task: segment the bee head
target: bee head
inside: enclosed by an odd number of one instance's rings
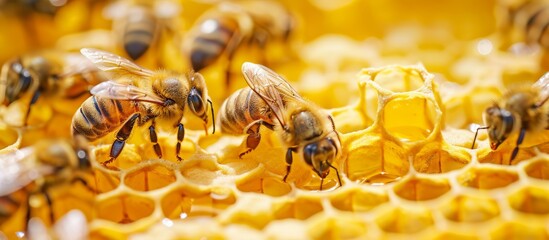
[[[191,111],[195,115],[200,118],[204,121],[205,127],[208,121],[207,111],[208,107],[207,104],[210,103],[212,105],[212,103],[209,99],[207,94],[207,90],[205,81],[202,75],[198,73],[194,72],[188,77],[190,85],[190,89],[189,94],[187,99],[187,103]],[[213,114],[213,105],[211,107],[212,115],[212,119],[214,119]]]
[[[323,179],[328,175],[330,170],[331,164],[336,157],[338,152],[337,146],[335,142],[332,138],[328,137],[329,138],[324,138],[319,141],[313,142],[308,144],[304,146],[303,152],[303,156],[306,163],[313,167],[313,170]]]
[[[18,99],[32,86],[33,82],[33,77],[28,69],[24,67],[20,59],[15,59],[4,64],[1,71],[0,80],[0,91],[6,94],[0,94],[0,103],[7,105],[13,102]]]
[[[512,113],[505,109],[503,109],[496,105],[495,105],[486,109],[483,116],[485,122],[488,127],[488,134],[490,142],[490,147],[494,150],[498,148],[500,144],[504,142],[512,131],[515,125],[515,119]]]

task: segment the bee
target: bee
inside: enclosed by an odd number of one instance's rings
[[[187,105],[193,114],[204,121],[204,127],[206,131],[208,119],[207,112],[209,102],[213,119],[214,115],[212,103],[208,96],[205,81],[201,74],[193,72],[185,75],[165,70],[152,71],[141,67],[126,59],[112,53],[94,49],[85,48],[80,51],[100,69],[110,73],[117,80],[104,82],[91,89],[92,96],[85,100],[73,116],[72,123],[72,136],[81,135],[89,141],[96,140],[119,128],[116,134],[116,139],[112,145],[109,160],[102,163],[105,165],[111,162],[119,156],[135,124],[142,126],[150,121],[149,133],[154,150],[158,157],[162,157],[161,149],[158,143],[155,127],[156,119],[161,118],[174,122],[174,126],[177,130],[177,136],[176,155],[178,160],[182,160],[179,154],[185,131],[181,122]]]
[[[218,5],[214,8],[204,13],[197,21],[190,30],[185,40],[183,47],[190,60],[193,70],[198,72],[217,61],[221,56],[226,55],[228,62],[225,79],[228,86],[230,76],[231,62],[238,49],[245,45],[256,44],[264,51],[267,44],[278,41],[281,42],[287,42],[294,28],[295,22],[294,18],[287,9],[283,7],[280,3],[273,1],[241,1],[239,2],[224,2]]]
[[[223,103],[219,113],[220,128],[223,133],[232,134],[248,134],[246,141],[246,150],[239,155],[239,158],[255,149],[261,140],[260,127],[264,126],[276,132],[287,149],[286,156],[287,170],[283,180],[286,181],[291,169],[293,158],[293,153],[298,153],[321,179],[320,190],[322,190],[322,185],[331,168],[335,170],[341,187],[341,181],[338,170],[331,163],[341,154],[341,142],[333,121],[332,117],[317,106],[301,97],[293,87],[282,77],[270,69],[262,65],[247,62],[242,65],[243,74],[249,87],[241,89],[234,93]]]
[[[7,106],[16,101],[26,97],[30,97],[29,105],[24,116],[23,126],[29,125],[27,121],[33,105],[42,97],[53,99],[58,98],[75,99],[89,92],[89,89],[94,85],[105,80],[105,77],[100,70],[80,54],[54,51],[44,51],[42,52],[27,54],[10,60],[3,64],[0,74],[0,103]]]
[[[520,40],[530,45],[537,45],[545,48],[549,48],[549,38],[547,26],[549,23],[549,3],[546,1],[535,0],[533,1],[501,1],[497,9],[498,17],[498,24],[501,32],[508,35],[512,39]]]
[[[29,201],[34,194],[43,194],[50,208],[51,209],[52,204],[52,200],[48,193],[48,189],[58,185],[80,182],[89,190],[95,194],[95,190],[85,183],[84,174],[92,174],[91,160],[88,153],[88,148],[83,143],[82,139],[73,142],[63,139],[38,140],[34,145],[11,152],[0,154],[0,169],[2,169],[2,174],[0,174],[0,223],[11,216],[25,200],[13,198],[13,194],[21,190],[27,193],[26,202],[27,200],[26,220],[26,224],[32,216],[31,214]],[[50,209],[49,216],[52,223],[54,220],[54,211]]]
[[[170,24],[168,20],[178,14],[180,10],[180,6],[174,2],[168,1],[161,1],[155,2],[135,0],[128,0],[126,1],[119,1],[114,3],[106,9],[105,15],[113,19],[113,32],[115,33],[118,44],[123,48],[125,53],[134,61],[139,59],[150,49],[156,46],[162,30],[170,29]]]
[[[483,118],[486,126],[477,128],[471,149],[475,143],[479,129],[487,129],[491,149],[496,150],[511,134],[519,132],[516,144],[511,155],[511,162],[517,155],[519,150],[519,146],[524,140],[526,133],[534,134],[545,129],[549,129],[549,105],[545,104],[549,98],[549,71],[532,85],[525,88],[519,88],[508,92],[504,95],[499,104],[496,103],[484,111]]]

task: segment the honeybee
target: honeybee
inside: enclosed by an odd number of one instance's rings
[[[185,40],[183,47],[186,54],[190,58],[190,62],[194,71],[200,71],[218,60],[224,53],[227,58],[228,62],[225,79],[228,86],[230,76],[231,62],[237,50],[241,47],[247,44],[256,44],[264,51],[267,44],[278,41],[282,42],[286,42],[290,36],[295,24],[295,20],[288,10],[279,3],[274,1],[240,1],[238,2],[224,2],[218,5],[214,8],[204,13],[197,21],[189,31]]]
[[[545,129],[549,129],[549,105],[545,104],[549,98],[549,72],[544,75],[536,82],[532,86],[515,89],[508,92],[504,95],[499,104],[496,103],[484,111],[483,118],[486,126],[477,128],[472,146],[473,149],[479,129],[487,129],[491,149],[495,150],[512,134],[518,132],[518,136],[516,144],[511,155],[511,161],[517,156],[519,148],[525,137],[526,133],[534,134]]]
[[[162,157],[161,149],[157,141],[155,123],[157,118],[163,118],[174,122],[174,127],[178,129],[177,134],[176,156],[178,160],[182,160],[179,154],[184,134],[184,127],[182,121],[186,104],[193,114],[203,120],[205,131],[207,131],[207,104],[210,104],[213,119],[214,115],[212,103],[208,96],[205,81],[201,74],[193,72],[185,75],[165,70],[152,71],[141,67],[124,58],[108,52],[94,49],[84,48],[80,52],[93,62],[100,69],[110,73],[117,80],[104,82],[91,89],[92,96],[82,103],[72,120],[72,133],[74,137],[81,135],[89,141],[93,141],[104,136],[120,127],[116,134],[116,139],[112,145],[109,160],[102,163],[105,165],[111,162],[119,156],[136,122],[139,127],[150,121],[149,133],[154,150],[158,157]]]
[[[12,216],[24,200],[15,198],[11,195],[17,191],[22,190],[27,193],[27,206],[26,219],[25,224],[32,217],[31,214],[29,200],[33,194],[44,194],[47,203],[50,207],[49,217],[52,222],[54,221],[54,214],[51,208],[52,202],[47,190],[52,187],[76,182],[80,182],[92,192],[96,191],[89,186],[84,178],[84,174],[91,174],[91,164],[87,147],[83,143],[81,139],[72,143],[63,139],[49,139],[37,141],[34,145],[11,152],[0,155],[0,169],[2,169],[2,174],[0,174],[0,222]],[[34,182],[34,186],[30,184]]]
[[[157,45],[162,30],[171,28],[168,20],[176,15],[180,12],[180,6],[174,2],[168,1],[153,1],[131,0],[125,1],[119,1],[114,3],[106,9],[105,15],[113,19],[113,32],[115,33],[117,42],[123,48],[125,52],[132,60],[136,60],[142,57],[148,50]]]
[[[317,106],[301,97],[293,87],[282,77],[270,69],[262,65],[245,62],[242,66],[242,71],[249,88],[243,88],[232,94],[223,104],[219,113],[220,128],[223,133],[232,134],[248,134],[246,141],[247,150],[241,153],[239,158],[255,149],[259,144],[261,137],[259,129],[262,125],[277,132],[282,142],[287,148],[286,156],[287,172],[283,179],[285,182],[290,172],[294,153],[298,153],[321,179],[320,189],[321,191],[324,178],[329,174],[330,168],[335,169],[340,186],[341,182],[338,170],[331,163],[341,154],[341,142],[333,121],[332,117]]]
[[[29,105],[24,116],[23,126],[27,126],[27,121],[33,105],[39,100],[39,97],[54,98],[64,98],[71,99],[79,97],[89,92],[89,88],[94,85],[105,80],[105,77],[100,70],[80,54],[54,51],[45,51],[37,53],[27,54],[7,61],[2,67],[0,74],[0,103],[6,106],[24,97],[30,97]]]
[[[543,0],[523,1],[513,1],[501,0],[497,9],[498,23],[501,33],[508,35],[503,38],[509,37],[513,40],[519,40],[531,45],[538,45],[544,48],[549,48],[549,39],[548,30],[546,26],[549,22],[549,17],[548,13],[549,2]]]

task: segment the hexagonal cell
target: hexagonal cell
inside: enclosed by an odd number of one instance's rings
[[[542,222],[537,223],[534,221],[512,221],[508,222],[505,222],[493,228],[490,233],[490,238],[495,240],[518,239],[548,239],[549,237],[546,227],[544,226]]]
[[[202,191],[197,189],[187,188],[182,188],[171,191],[162,198],[161,203],[162,210],[165,217],[173,219],[183,219],[191,217],[204,216],[215,216],[219,212],[227,208],[236,202],[236,197],[232,191],[228,189],[221,189],[213,191]]]
[[[482,114],[485,109],[493,104],[494,99],[499,99],[501,95],[500,91],[495,87],[489,86],[491,87],[477,87],[466,93],[452,96],[451,98],[444,101],[445,109],[445,122],[451,127],[466,129],[470,123],[483,123]]]
[[[255,194],[244,194],[239,196],[238,201],[233,205],[218,216],[219,222],[224,225],[239,224],[245,225],[257,229],[262,229],[274,219],[275,208],[273,206],[272,198],[263,195]]]
[[[420,207],[413,209],[407,209],[396,207],[394,207],[388,211],[380,213],[377,218],[376,222],[381,229],[386,232],[393,233],[405,233],[410,234],[419,232],[433,225],[433,219],[429,210],[424,208]]]
[[[361,74],[364,75],[379,84],[383,88],[395,92],[406,92],[418,90],[420,88],[424,85],[424,79],[417,67],[418,66],[391,66],[384,68],[370,68],[362,70]]]
[[[358,106],[354,105],[347,107],[340,108],[336,109],[331,109],[329,110],[336,124],[336,130],[341,133],[345,134],[346,133],[362,130],[366,128],[372,124],[374,119],[364,113],[365,110],[361,110],[366,106],[358,104]],[[365,109],[369,110],[370,108]],[[374,113],[374,117],[376,116]]]
[[[418,153],[413,156],[413,165],[415,170],[421,173],[444,173],[465,167],[470,161],[470,155],[465,151],[453,146],[438,142],[432,142],[423,146]]]
[[[281,178],[273,177],[267,177],[263,178],[255,178],[248,181],[241,182],[237,183],[237,187],[240,191],[247,192],[254,192],[261,193],[272,196],[282,196],[290,193],[292,189],[290,184],[283,182]]]
[[[514,171],[500,168],[488,167],[474,167],[469,169],[468,169],[457,176],[457,180],[461,185],[474,188],[481,189],[492,189],[505,187],[519,180],[518,174]]]
[[[332,205],[339,210],[357,212],[365,212],[370,210],[375,207],[388,201],[388,197],[384,191],[376,191],[372,189],[354,188],[350,189],[345,189],[341,191],[337,191],[333,192],[330,196],[330,201]]]
[[[312,239],[353,239],[364,238],[368,228],[367,224],[362,218],[352,214],[346,213],[342,213],[335,215],[325,215],[323,214],[317,217],[316,216],[308,222],[307,227],[308,236]]]
[[[384,127],[390,135],[405,142],[412,142],[426,139],[433,131],[437,122],[437,109],[433,103],[433,102],[419,95],[397,98],[395,98],[385,103],[382,119]]]
[[[222,171],[217,164],[214,159],[195,159],[191,160],[184,161],[185,165],[181,167],[181,172],[184,177],[188,180],[196,184],[203,185],[210,185],[217,178],[218,178],[221,173],[222,175]]]
[[[151,165],[145,165],[141,168],[137,170],[131,172],[127,174],[124,178],[124,184],[129,187],[136,190],[141,191],[149,191],[157,189],[162,188],[176,181],[175,172],[170,168],[161,164],[153,164]]]
[[[440,177],[435,179],[435,178],[428,179],[422,178],[412,177],[396,184],[393,189],[396,195],[404,199],[412,201],[422,201],[434,199],[439,197],[450,191],[451,187],[448,180]]]
[[[370,133],[366,133],[357,132],[357,139],[351,139],[348,147],[347,162],[344,171],[350,180],[375,185],[382,185],[396,181],[409,172],[409,163],[407,160],[406,150],[402,147],[394,142],[381,140],[378,136]],[[354,136],[349,137],[353,138]]]
[[[103,219],[108,220],[119,223],[125,224],[134,222],[140,219],[145,218],[151,215],[155,209],[155,205],[154,201],[148,198],[140,197],[132,195],[119,195],[121,196],[112,197],[101,201],[96,204],[95,208],[97,217]]]
[[[489,220],[500,215],[500,210],[498,204],[494,199],[487,197],[473,196],[469,196],[461,195],[455,197],[448,202],[442,205],[441,210],[443,214],[447,219],[458,222],[480,222]]]
[[[508,197],[509,203],[513,209],[521,212],[541,215],[542,214],[549,214],[549,190],[542,188],[530,186],[522,189],[514,193]]]
[[[276,219],[295,218],[301,220],[307,219],[312,216],[318,213],[324,211],[320,200],[321,199],[304,196],[300,196],[296,199],[282,199],[279,201],[274,201],[272,206],[273,216]]]
[[[103,193],[111,191],[118,187],[120,184],[119,172],[116,172],[109,170],[101,168],[96,168],[93,172],[93,176],[87,183],[91,188],[96,189],[98,193]]]
[[[538,159],[540,160],[533,161],[528,163],[524,169],[527,175],[530,177],[543,180],[549,180],[549,160],[547,159]]]

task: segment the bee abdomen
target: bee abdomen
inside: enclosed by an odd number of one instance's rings
[[[243,134],[246,127],[253,122],[262,119],[272,125],[272,121],[265,114],[264,110],[266,105],[260,97],[249,88],[243,88],[232,94],[223,104],[220,110],[220,126],[221,132],[229,134]]]
[[[540,2],[532,2],[526,3],[520,7],[514,12],[513,17],[513,24],[517,25],[517,27],[522,28],[524,31],[526,42],[531,43],[538,43],[545,47],[549,47],[549,39],[545,36],[548,35],[549,29],[549,4]]]
[[[79,134],[85,137],[90,141],[93,141],[104,136],[119,126],[132,114],[135,112],[135,108],[130,101],[122,101],[110,99],[104,99],[94,96],[90,96],[82,105],[75,114],[72,121],[72,127],[73,135]]]
[[[145,10],[141,9],[135,14],[130,14],[127,16],[128,20],[124,29],[124,33],[123,38],[124,48],[127,54],[134,60],[138,59],[145,53],[152,43],[154,39],[154,35],[156,31],[156,20],[154,16],[149,12]]]
[[[224,17],[226,18],[214,18],[203,21],[199,26],[199,32],[193,41],[190,54],[191,62],[194,71],[199,71],[217,60],[226,49],[236,33],[235,29],[238,29],[238,23],[232,18]]]

